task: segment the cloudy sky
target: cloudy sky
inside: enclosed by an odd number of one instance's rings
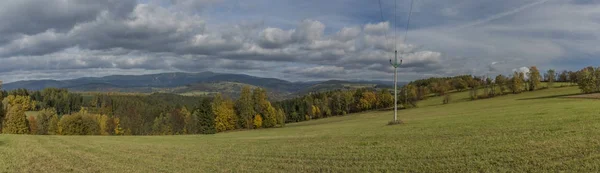
[[[103,76],[117,74],[144,74],[166,72],[194,72],[209,71],[229,73],[240,73],[264,77],[273,77],[294,81],[337,79],[392,80],[393,70],[388,64],[394,49],[400,50],[405,63],[399,70],[399,79],[404,81],[433,76],[447,76],[467,73],[476,75],[508,73],[521,67],[535,65],[542,69],[573,70],[590,65],[598,66],[600,62],[600,0],[415,0],[414,11],[406,43],[403,36],[411,0],[396,0],[397,12],[394,16],[394,0],[382,0],[382,11],[377,0],[137,0],[4,0],[0,2],[0,80],[7,82],[36,79],[65,79],[89,76]]]

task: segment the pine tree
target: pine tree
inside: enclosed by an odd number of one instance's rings
[[[211,99],[209,98],[205,98],[200,101],[200,102],[196,108],[193,112],[194,116],[198,117],[198,132],[202,134],[212,134],[216,133],[215,124],[215,117],[214,113],[212,109]]]

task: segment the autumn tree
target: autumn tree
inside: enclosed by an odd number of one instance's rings
[[[32,134],[37,134],[38,132],[38,124],[37,120],[35,116],[30,116],[28,117],[29,133]]]
[[[184,130],[184,134],[197,134],[198,132],[198,117],[189,112],[186,107],[182,107],[180,110],[180,114],[182,114],[184,118],[184,124],[185,122]]]
[[[377,94],[377,107],[380,108],[388,108],[392,106],[393,106],[394,99],[393,96],[388,89],[381,89]]]
[[[164,113],[157,117],[155,119],[153,125],[153,131],[154,135],[170,135],[174,134],[174,133],[171,121],[171,115],[168,113]]]
[[[536,66],[532,66],[528,69],[530,70],[528,74],[529,88],[530,91],[533,91],[537,89],[541,88],[541,76],[539,71]]]
[[[509,87],[509,89],[513,92],[511,93],[515,94],[519,93],[523,91],[523,82],[524,84],[523,75],[524,77],[523,73],[519,72],[514,72],[513,76],[511,79]]]
[[[270,105],[272,104],[268,103],[266,110],[267,108],[267,110],[263,116],[263,127],[267,128],[274,127],[276,126],[277,122],[277,112],[275,108]]]
[[[261,128],[262,126],[262,119],[261,115],[258,115],[258,114],[254,116],[254,118],[253,122],[254,128]]]
[[[366,92],[362,92],[362,95],[358,101],[357,106],[358,109],[361,110],[369,110],[373,108],[377,100],[376,96],[373,92],[369,91],[364,91]]]
[[[234,103],[230,100],[220,95],[222,94],[217,94],[214,99],[212,105],[212,109],[214,113],[215,117],[215,127],[217,132],[219,132],[236,129],[235,128],[236,122],[236,117],[234,109]]]
[[[31,99],[27,96],[20,96],[10,95],[5,98],[6,102],[8,106],[8,111],[6,115],[5,120],[3,123],[3,130],[2,128],[3,133],[14,134],[29,134],[29,127],[27,119],[25,112],[31,108]]]
[[[241,91],[240,96],[240,97],[236,102],[235,106],[238,117],[237,125],[241,128],[252,128],[253,122],[253,116],[256,114],[254,106],[255,104],[252,95],[251,90],[249,86],[244,86]]]
[[[253,92],[253,99],[255,107],[255,112],[262,116],[262,127],[267,127],[265,128],[273,127],[275,126],[277,122],[276,118],[277,114],[275,109],[267,99],[266,90],[260,88],[256,88]],[[316,105],[311,105],[314,106]]]
[[[59,133],[62,135],[96,135],[100,134],[100,129],[99,124],[97,121],[96,115],[89,114],[84,112],[79,112],[69,115],[65,115],[61,117],[59,123],[58,121]]]
[[[111,118],[106,115],[99,115],[101,116],[97,116],[98,121],[100,130],[100,135],[111,135],[114,133],[112,133],[114,128],[114,124],[112,118]]]

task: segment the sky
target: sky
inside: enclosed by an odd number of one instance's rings
[[[398,70],[399,81],[409,81],[422,78],[467,74],[480,75],[508,74],[527,66],[536,66],[541,69],[576,70],[586,66],[597,66],[600,62],[600,0],[415,0],[409,30],[405,37],[410,0],[381,0],[381,9],[378,0],[121,0],[2,0],[0,4],[0,78],[4,83],[22,80],[51,79],[63,80],[82,77],[97,77],[111,75],[132,75],[171,72],[200,72],[207,71],[243,74],[284,79],[290,81],[306,81],[336,79],[349,80],[393,80],[393,68],[388,64],[397,49],[404,63]]]

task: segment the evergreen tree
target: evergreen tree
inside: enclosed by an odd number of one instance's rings
[[[215,117],[214,113],[212,109],[212,103],[211,105],[212,100],[209,98],[203,98],[193,112],[194,116],[198,117],[198,132],[202,134],[212,134],[216,133],[215,124]]]
[[[250,87],[248,86],[244,86],[241,91],[240,97],[237,101],[235,106],[237,115],[239,116],[238,119],[237,126],[243,128],[252,128],[253,122],[253,117],[256,113],[254,108],[255,104],[253,98]]]

